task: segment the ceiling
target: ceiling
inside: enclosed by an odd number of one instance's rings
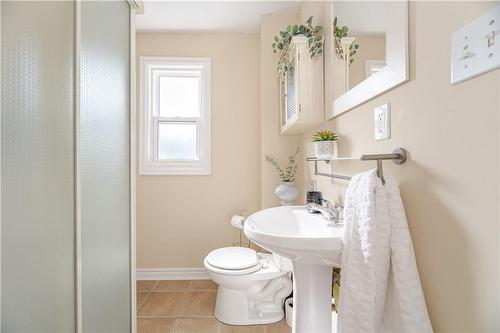
[[[138,32],[213,32],[236,33],[258,33],[260,30],[260,19],[263,14],[274,13],[297,13],[300,5],[300,1],[164,1],[150,1],[146,0],[144,3],[144,14],[136,15],[136,28]]]
[[[348,26],[349,30],[349,35],[385,35],[386,31],[386,2],[374,1],[336,1],[334,5],[334,15],[338,17],[338,22],[340,26]]]

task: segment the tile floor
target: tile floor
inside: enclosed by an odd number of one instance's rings
[[[257,333],[287,333],[292,332],[284,320],[278,323],[266,325],[242,326],[235,326],[227,325],[217,321],[214,316],[214,312],[216,299],[217,285],[210,280],[197,280],[193,281],[137,281],[137,319],[138,333]]]

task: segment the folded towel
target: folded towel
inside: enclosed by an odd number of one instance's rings
[[[386,332],[413,332],[417,333],[432,332],[418,273],[413,247],[402,202],[397,184],[389,174],[384,173],[385,187],[376,174],[376,169],[353,176],[347,190],[344,217],[345,229],[341,279],[342,291],[340,297],[337,331],[341,333],[365,332],[369,333]]]

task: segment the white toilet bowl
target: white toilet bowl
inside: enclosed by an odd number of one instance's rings
[[[292,292],[292,282],[287,273],[291,271],[291,264],[289,260],[273,254],[258,253],[252,249],[241,247],[227,247],[214,250],[205,257],[204,264],[210,278],[219,285],[215,311],[216,318],[222,322],[233,325],[242,325],[265,324],[280,321],[284,316],[284,299]]]

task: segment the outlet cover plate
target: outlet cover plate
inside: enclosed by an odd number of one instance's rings
[[[390,103],[377,107],[374,111],[374,126],[375,140],[384,140],[390,138]]]

